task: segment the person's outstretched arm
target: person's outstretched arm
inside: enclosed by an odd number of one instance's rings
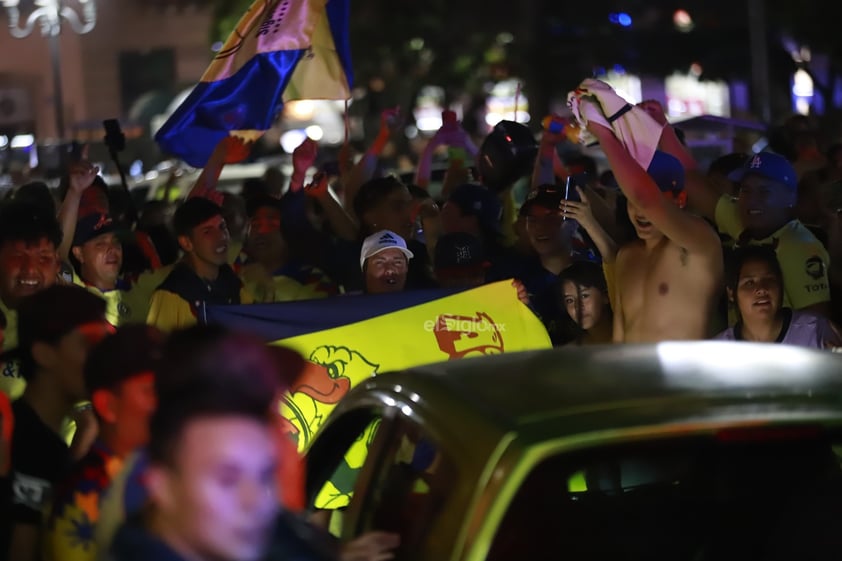
[[[394,134],[399,130],[401,122],[399,108],[385,110],[381,113],[380,128],[377,136],[372,144],[366,152],[347,174],[343,176],[342,181],[345,193],[344,199],[347,209],[352,212],[354,198],[363,184],[373,178],[382,152]]]
[[[606,156],[621,189],[631,203],[643,212],[648,220],[669,239],[689,252],[710,255],[719,255],[721,251],[721,243],[716,233],[704,220],[685,211],[664,195],[645,169],[631,156],[612,130],[591,121],[588,125],[588,129],[597,139]]]
[[[566,218],[576,220],[584,229],[593,241],[604,262],[609,263],[613,263],[616,258],[618,247],[615,241],[606,231],[595,218],[591,208],[589,198],[581,188],[577,186],[576,189],[580,198],[580,202],[574,201],[563,201],[561,207],[563,214]]]
[[[237,137],[229,136],[224,138],[217,144],[209,160],[203,169],[198,178],[185,198],[201,197],[209,199],[219,205],[222,205],[222,193],[216,189],[220,175],[225,165],[240,162],[246,159],[251,150],[252,144]]]

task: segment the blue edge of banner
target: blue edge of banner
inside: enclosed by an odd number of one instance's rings
[[[271,342],[352,324],[434,301],[464,291],[460,289],[436,289],[407,291],[393,294],[371,295],[347,295],[330,298],[267,304],[231,305],[204,305],[200,315],[203,322],[223,324],[232,329],[249,333]]]

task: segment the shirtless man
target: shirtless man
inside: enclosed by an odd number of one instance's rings
[[[617,181],[628,200],[628,214],[640,239],[622,246],[616,260],[616,287],[613,342],[645,343],[669,340],[686,340],[703,339],[710,336],[710,323],[722,287],[723,258],[720,240],[716,233],[704,220],[685,211],[684,170],[677,159],[663,152],[657,152],[648,173],[631,156],[610,129],[590,121],[587,128],[597,139],[606,156]]]

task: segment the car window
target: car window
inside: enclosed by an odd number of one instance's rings
[[[725,559],[825,559],[839,553],[842,541],[842,471],[840,467],[840,437],[809,429],[795,431],[767,432],[733,436],[723,432],[715,436],[660,440],[552,457],[537,465],[520,486],[499,527],[487,558],[492,561],[559,559],[580,560],[668,559],[672,561],[701,561]]]
[[[421,546],[427,539],[436,539],[428,532],[457,481],[457,473],[452,459],[422,427],[409,419],[403,418],[396,421],[395,430],[390,431],[388,443],[382,458],[382,465],[362,506],[361,531],[380,530],[398,533],[401,537],[400,548],[395,557],[402,560],[415,559],[421,552]]]
[[[363,466],[368,457],[369,448],[377,435],[381,420],[379,412],[362,408],[342,416],[341,421],[328,426],[326,431],[318,437],[307,455],[307,491],[310,510],[319,513],[319,519],[325,524],[330,526],[332,532],[339,536],[342,532],[342,512],[351,502]]]

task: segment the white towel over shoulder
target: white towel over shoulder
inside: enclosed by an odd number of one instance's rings
[[[653,119],[645,110],[630,104],[616,93],[612,87],[604,82],[594,79],[585,79],[576,90],[568,94],[568,104],[575,117],[584,131],[588,122],[593,121],[611,129],[632,156],[643,168],[647,169],[657,148],[664,127]],[[587,143],[594,140],[591,135],[582,133],[581,141]],[[608,120],[619,114],[612,122]]]

